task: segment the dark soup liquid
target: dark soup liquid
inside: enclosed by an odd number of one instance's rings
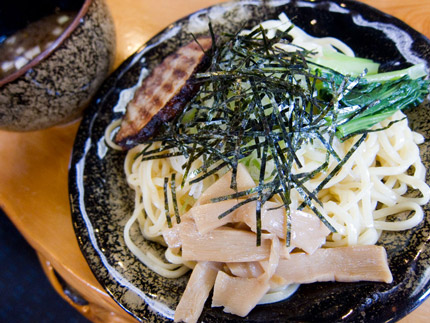
[[[2,41],[0,45],[0,79],[5,77],[20,69],[45,50],[60,36],[73,20],[78,12],[58,12],[31,23],[23,29],[16,32]]]

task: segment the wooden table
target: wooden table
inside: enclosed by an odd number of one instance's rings
[[[67,177],[70,155],[79,120],[70,124],[30,133],[17,133],[0,131],[0,205],[11,220],[30,244],[38,253],[41,263],[53,286],[67,301],[93,322],[133,322],[132,318],[119,307],[106,293],[94,277],[80,251],[73,231],[69,207]],[[217,0],[106,0],[114,18],[117,32],[117,53],[114,67],[118,67],[121,62],[155,34],[170,23],[196,10],[223,1]],[[401,19],[430,38],[430,0],[364,0],[364,2]],[[81,295],[88,301],[89,305],[79,306],[73,303],[64,293],[53,272],[58,274]],[[405,318],[400,322],[427,322],[430,315],[430,299]]]

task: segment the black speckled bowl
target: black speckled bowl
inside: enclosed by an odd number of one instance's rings
[[[428,68],[430,64],[430,40],[402,22],[364,4],[352,0],[304,1],[275,0],[271,1],[244,0],[215,6],[195,13],[173,24],[152,39],[130,58],[108,79],[87,111],[78,132],[74,147],[69,176],[70,201],[75,232],[82,251],[96,278],[107,291],[123,308],[140,321],[159,322],[171,320],[176,306],[185,287],[187,278],[167,279],[156,274],[139,262],[126,247],[123,236],[124,225],[131,214],[134,203],[134,195],[126,183],[123,168],[125,154],[108,148],[105,143],[104,130],[114,120],[122,116],[124,105],[118,104],[120,96],[124,98],[130,95],[141,74],[143,68],[152,69],[164,57],[181,45],[191,40],[190,32],[205,32],[198,28],[207,26],[207,16],[212,20],[215,30],[233,31],[243,24],[249,27],[264,19],[274,18],[283,11],[300,27],[314,36],[335,36],[351,46],[358,56],[368,57],[381,63],[384,70],[396,69],[421,62]],[[299,290],[289,299],[278,303],[257,306],[248,316],[241,318],[224,313],[220,308],[211,308],[208,300],[201,317],[202,322],[336,322],[393,322],[403,317],[424,301],[430,291],[430,211],[428,205],[424,207],[425,219],[419,226],[404,232],[385,232],[378,242],[386,248],[394,280],[391,284],[366,282],[352,283],[318,283],[300,286]],[[427,169],[430,164],[430,146],[428,141],[430,134],[430,107],[428,102],[408,112],[410,127],[423,134],[426,140],[421,146],[421,156]],[[134,225],[131,231],[132,239],[142,248],[158,248],[139,236],[139,229]]]
[[[25,21],[35,21],[52,12],[56,9],[77,11],[78,13],[65,31],[54,41],[50,47],[43,51],[26,65],[12,74],[0,79],[0,129],[16,131],[25,131],[41,129],[73,120],[80,116],[101,84],[108,74],[113,62],[115,47],[115,33],[113,21],[104,0],[54,0],[40,1],[17,0],[19,5],[9,1],[0,8],[3,20],[0,24],[0,36],[7,34],[12,30],[22,27]],[[6,15],[11,19],[4,19]],[[19,13],[14,9],[18,7]]]

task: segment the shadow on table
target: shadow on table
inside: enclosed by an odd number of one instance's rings
[[[41,267],[35,251],[31,247],[25,240],[0,208],[0,322],[59,322],[66,323],[70,322],[79,323],[89,323],[89,321],[59,296],[50,284]]]

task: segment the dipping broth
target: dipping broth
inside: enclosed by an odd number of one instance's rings
[[[72,22],[78,12],[68,12],[60,11],[31,23],[24,28],[16,32],[3,40],[0,44],[0,79],[5,77],[15,72],[27,64],[33,59],[48,48],[65,30]]]

